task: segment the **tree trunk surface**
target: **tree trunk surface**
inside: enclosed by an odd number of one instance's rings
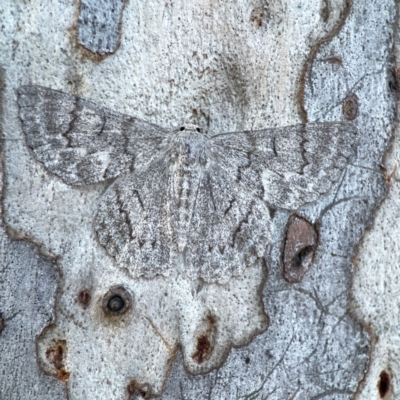
[[[396,65],[400,46],[398,5],[394,0],[228,1],[49,0],[19,1],[0,4],[1,173],[0,278],[0,399],[165,399],[298,399],[399,399],[400,347],[400,244],[400,171],[400,134],[396,118],[400,71]],[[121,238],[130,215],[126,208],[136,195],[121,201],[119,194],[128,178],[120,177],[128,147],[141,146],[123,133],[137,120],[147,121],[136,130],[148,135],[194,124],[210,136],[234,131],[253,138],[251,151],[233,133],[224,143],[236,140],[232,162],[247,151],[248,164],[240,164],[239,173],[252,169],[251,158],[273,134],[273,153],[287,157],[274,171],[281,177],[263,188],[268,210],[264,225],[251,220],[256,193],[235,234],[251,229],[245,244],[257,242],[260,228],[268,237],[262,256],[228,270],[174,268],[171,272],[149,274],[151,259],[141,273],[122,262],[115,247],[101,241],[103,230]],[[102,229],[97,221],[103,207],[115,207],[120,218],[107,220]],[[350,122],[358,128],[356,144],[347,146],[345,129],[352,129]],[[134,159],[159,157],[143,147]],[[156,203],[164,194],[153,187],[148,194]],[[240,200],[223,198],[228,213]],[[85,162],[79,170],[70,165],[83,154]],[[330,190],[315,190],[318,176]],[[301,158],[301,173],[294,172],[296,157]],[[146,226],[150,236],[157,227],[157,222]],[[96,174],[103,163],[108,163],[99,180]],[[150,205],[136,194],[142,210]],[[326,134],[328,148],[318,144]],[[336,150],[336,134],[344,137]],[[262,129],[257,139],[249,135]],[[119,148],[116,143],[119,134],[123,139]],[[243,251],[236,256],[248,261]],[[101,143],[108,128],[111,134]],[[313,145],[313,159],[308,158]]]

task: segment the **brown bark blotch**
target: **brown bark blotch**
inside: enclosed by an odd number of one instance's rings
[[[213,348],[211,341],[211,337],[213,333],[216,322],[215,316],[209,315],[207,317],[207,323],[208,327],[205,333],[200,335],[196,339],[197,341],[195,354],[192,355],[192,359],[199,364],[201,364],[210,357],[212,352]]]
[[[212,349],[211,343],[206,335],[202,335],[197,338],[197,342],[196,351],[193,355],[192,358],[199,364],[203,363],[206,359],[208,359],[211,353]]]
[[[325,60],[331,64],[335,64],[341,66],[343,62],[342,58],[343,57],[334,55],[330,57]]]
[[[290,219],[285,241],[283,263],[283,273],[286,280],[291,283],[297,283],[301,282],[304,276],[310,268],[312,263],[317,246],[318,236],[315,226],[303,218],[295,216]]]
[[[254,9],[251,14],[250,20],[253,24],[254,27],[259,28],[262,26],[263,22],[264,15],[264,11],[260,9]]]
[[[46,350],[46,356],[50,364],[54,365],[55,371],[56,378],[63,382],[68,381],[70,374],[66,369],[64,363],[64,357],[66,350],[67,344],[65,340],[58,340],[55,345],[51,347]]]
[[[344,115],[347,120],[353,120],[357,117],[358,113],[358,97],[353,93],[349,93],[346,97],[343,102],[343,106],[342,110]]]
[[[147,399],[151,398],[152,392],[152,388],[150,384],[148,383],[141,384],[134,380],[133,380],[131,381],[130,381],[127,387],[127,391],[130,397],[130,399],[133,399],[135,395],[145,399]]]

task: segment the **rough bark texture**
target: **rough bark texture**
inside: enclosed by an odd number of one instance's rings
[[[4,151],[3,220],[0,266],[0,310],[6,323],[0,335],[0,396],[3,400],[24,398],[53,399],[141,398],[159,394],[164,399],[350,399],[356,392],[359,399],[396,398],[398,365],[397,261],[399,252],[394,221],[398,213],[397,175],[389,173],[399,160],[396,135],[386,171],[380,166],[395,123],[396,98],[398,89],[394,59],[395,1],[353,1],[351,7],[343,1],[277,2],[238,1],[148,2],[104,2],[56,0],[31,3],[15,2],[0,6],[2,28],[0,63],[4,70],[2,135]],[[104,107],[168,127],[190,122],[215,133],[283,126],[302,122],[351,121],[359,128],[357,153],[331,191],[293,213],[279,208],[271,214],[272,244],[265,255],[265,263],[258,262],[224,285],[179,277],[136,279],[118,268],[97,242],[91,222],[107,182],[80,188],[68,186],[38,163],[25,142],[18,114],[16,90],[26,84],[49,87],[84,97]],[[288,279],[286,258],[302,268],[301,279]],[[392,185],[376,216],[373,228],[358,245],[385,193],[388,180]],[[303,221],[309,237],[305,241],[292,225],[294,220]],[[352,258],[356,255],[356,273],[352,288]],[[116,295],[125,302],[121,309]]]
[[[400,351],[399,316],[399,266],[400,252],[399,241],[400,233],[399,229],[400,197],[399,171],[400,161],[400,131],[398,122],[399,104],[397,97],[397,115],[393,138],[391,145],[382,167],[388,188],[387,195],[375,215],[375,219],[370,231],[366,233],[358,249],[358,253],[354,261],[355,271],[352,293],[352,306],[355,311],[355,315],[371,330],[372,338],[371,361],[368,372],[361,388],[358,399],[376,398],[378,392],[380,398],[395,399],[400,397],[399,379],[400,371],[399,355]],[[399,91],[399,83],[400,33],[397,26],[394,53],[396,63],[391,71],[393,77],[390,81],[391,90]]]
[[[0,305],[1,320],[0,327],[0,396],[1,400],[30,398],[39,399],[60,399],[65,398],[65,388],[63,384],[44,374],[37,364],[35,338],[39,335],[43,327],[54,322],[54,315],[55,295],[58,284],[58,271],[52,260],[44,258],[33,244],[23,240],[13,240],[8,237],[2,224],[0,228]],[[3,169],[1,167],[0,181],[3,186]],[[4,88],[1,75],[1,87]],[[1,190],[0,194],[1,198],[3,194]]]

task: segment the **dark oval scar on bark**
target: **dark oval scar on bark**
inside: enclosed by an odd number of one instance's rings
[[[63,382],[67,381],[70,377],[70,373],[66,369],[64,363],[64,358],[67,348],[67,344],[65,340],[58,340],[53,347],[49,347],[46,351],[46,356],[50,364],[52,364],[55,370],[55,375],[57,379]]]
[[[318,238],[317,232],[315,226],[303,218],[294,215],[289,221],[284,248],[283,263],[283,275],[286,280],[291,283],[297,283],[301,282],[304,276],[310,268],[312,264],[317,246]]]
[[[343,106],[342,110],[344,115],[347,120],[353,120],[357,117],[358,113],[358,97],[353,93],[349,93],[351,94],[347,95],[343,102]]]
[[[80,291],[78,295],[78,302],[81,306],[83,309],[87,309],[89,307],[91,300],[91,295],[89,290],[88,289],[84,289]]]
[[[378,384],[378,388],[379,394],[382,399],[386,397],[386,396],[390,391],[391,383],[391,379],[390,374],[386,371],[382,371],[379,378]]]

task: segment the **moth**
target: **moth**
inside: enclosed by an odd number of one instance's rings
[[[200,278],[208,282],[226,283],[231,277],[241,275],[245,268],[263,256],[271,242],[271,219],[275,208],[295,210],[304,204],[315,201],[338,181],[349,159],[356,151],[357,129],[353,124],[345,122],[321,122],[264,130],[214,134],[191,125],[168,129],[100,107],[86,100],[47,88],[36,86],[23,86],[18,91],[19,116],[28,146],[37,160],[49,171],[68,185],[81,187],[107,181],[109,185],[99,202],[93,225],[99,242],[118,265],[128,269],[133,277],[151,278],[157,275],[167,276],[179,267],[192,279]]]

